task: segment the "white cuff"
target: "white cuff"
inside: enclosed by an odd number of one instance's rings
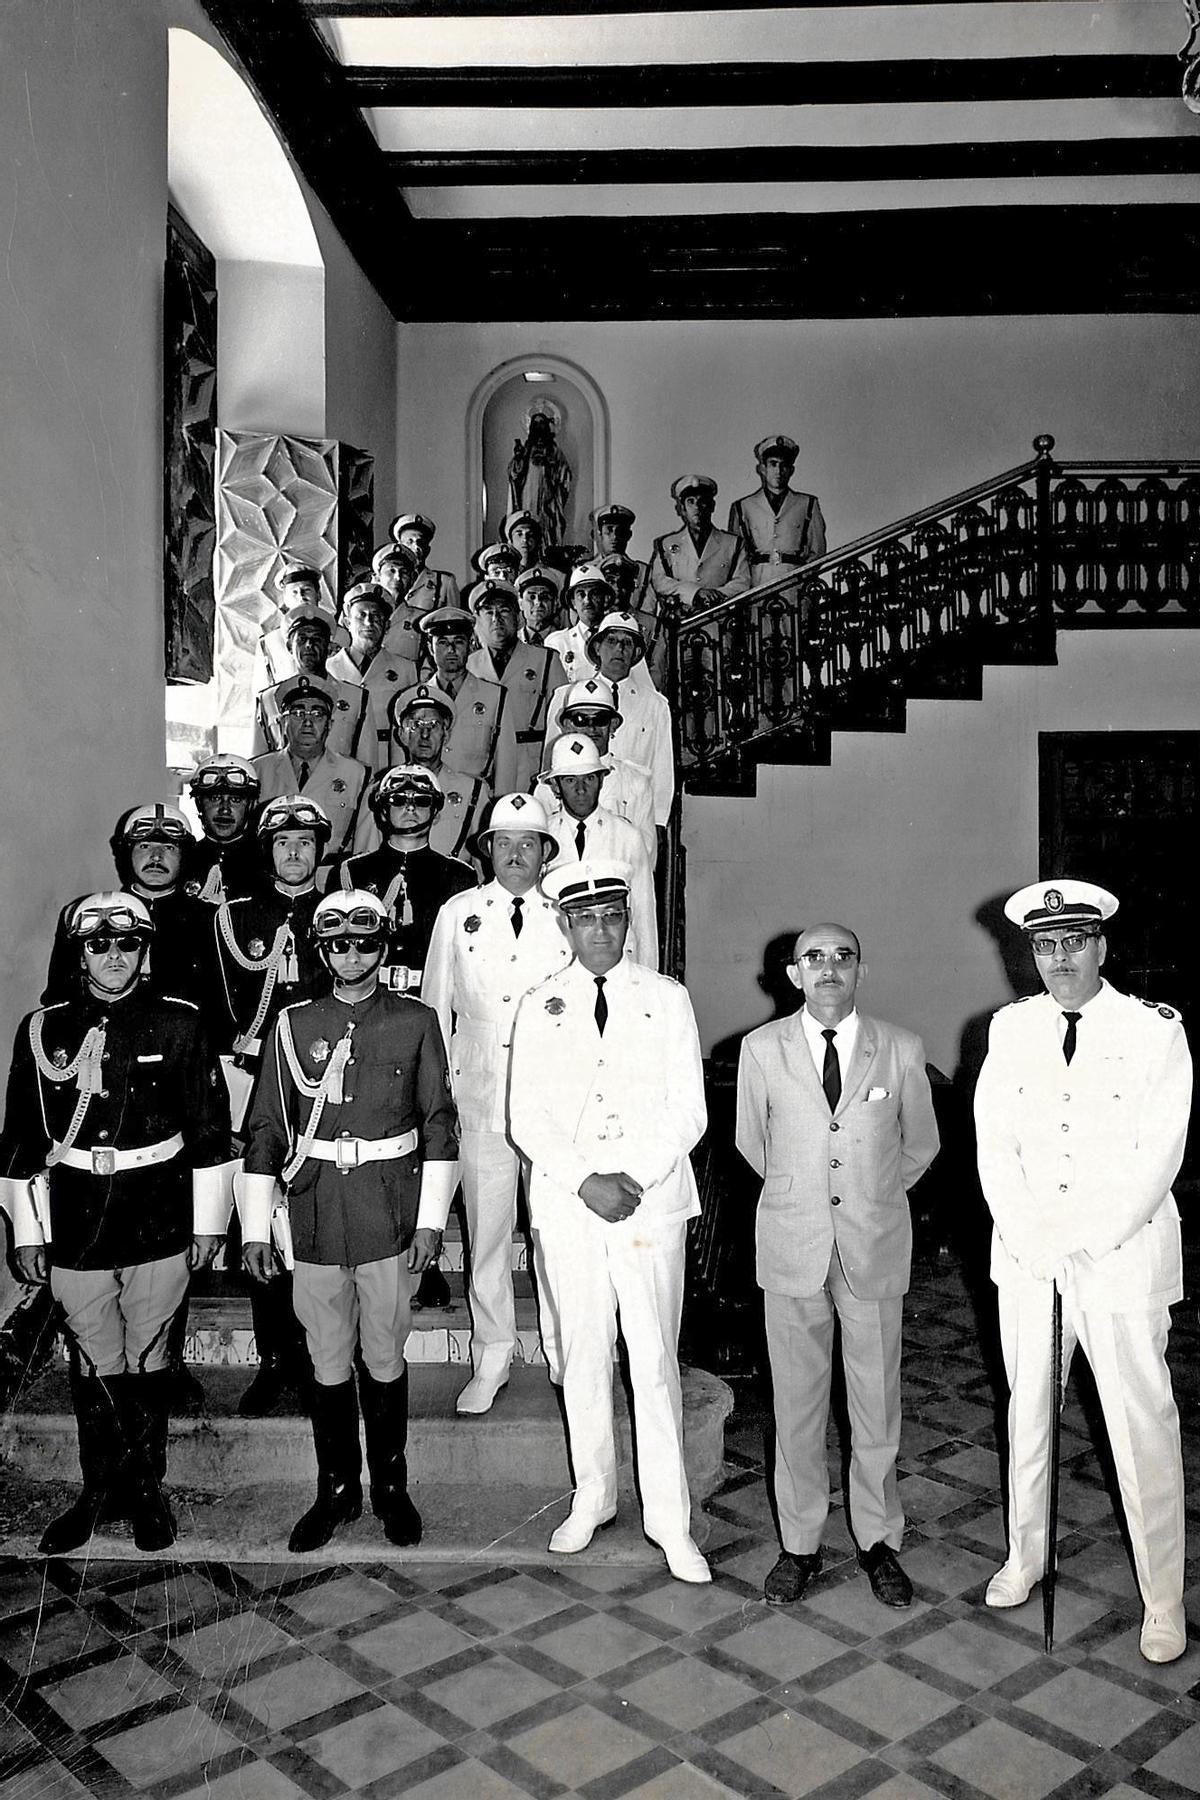
[[[48,1188],[45,1175],[40,1175],[30,1179],[0,1178],[0,1207],[8,1214],[12,1227],[14,1248],[42,1246],[49,1238]],[[45,1230],[34,1203],[33,1190],[36,1183],[39,1187],[41,1207],[45,1222]]]
[[[281,1197],[275,1177],[269,1174],[254,1174],[239,1170],[234,1177],[234,1193],[241,1223],[243,1243],[271,1243],[271,1213]]]
[[[196,1236],[222,1236],[226,1234],[233,1206],[233,1177],[241,1166],[240,1160],[232,1160],[221,1164],[194,1169],[192,1173],[193,1231]]]
[[[444,1231],[458,1178],[458,1164],[456,1160],[446,1161],[425,1161],[422,1166],[421,1185],[416,1228]]]

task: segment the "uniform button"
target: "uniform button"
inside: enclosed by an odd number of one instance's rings
[[[1068,1191],[1068,1187],[1066,1183],[1060,1183],[1058,1192],[1065,1193]]]
[[[511,996],[506,994],[502,996],[502,1003],[509,1004],[511,1000]]]
[[[833,1196],[830,1202],[831,1206],[837,1206],[841,1204],[841,1200],[839,1196]]]
[[[1065,1093],[1061,1096],[1064,1103],[1069,1103],[1071,1096],[1069,1093]]]
[[[107,1140],[110,1134],[107,1130],[100,1130],[97,1136],[102,1140]]]
[[[1069,1132],[1069,1123],[1063,1122],[1060,1128],[1063,1133]]]
[[[841,1164],[840,1160],[836,1158],[832,1158],[829,1166],[833,1169],[840,1168]]]
[[[831,1122],[830,1127],[831,1132],[838,1132],[840,1129],[840,1125],[835,1122]]]

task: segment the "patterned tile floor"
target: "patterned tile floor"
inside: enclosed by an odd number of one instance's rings
[[[1200,1796],[1200,1651],[1160,1670],[1140,1662],[1135,1639],[1139,1610],[1120,1532],[1091,1441],[1087,1398],[1073,1388],[1066,1421],[1062,1553],[1056,1649],[1043,1655],[1040,1604],[995,1614],[982,1607],[983,1584],[1003,1553],[993,1392],[975,1307],[945,1260],[919,1272],[909,1304],[902,1486],[909,1522],[903,1559],[918,1590],[910,1611],[882,1609],[857,1571],[836,1494],[823,1573],[800,1607],[768,1610],[760,1586],[777,1548],[763,1477],[763,1401],[756,1383],[747,1379],[728,1435],[729,1480],[709,1504],[713,1587],[683,1587],[660,1570],[551,1564],[529,1568],[394,1563],[340,1567],[11,1563],[0,1568],[0,1800],[58,1800],[139,1795],[195,1800],[328,1800],[351,1793],[372,1800],[549,1800],[553,1796],[687,1800],[732,1795],[1023,1800]],[[1197,1545],[1200,1335],[1194,1303],[1177,1310],[1173,1347],[1191,1478],[1191,1543]],[[1200,1567],[1191,1563],[1189,1613],[1200,1624]]]

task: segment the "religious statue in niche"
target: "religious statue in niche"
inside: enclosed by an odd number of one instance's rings
[[[534,402],[524,417],[525,440],[516,439],[508,469],[509,481],[508,511],[529,510],[542,526],[547,546],[559,546],[565,537],[573,474],[570,464],[559,445],[557,436],[563,425],[563,413],[553,400],[543,396]]]

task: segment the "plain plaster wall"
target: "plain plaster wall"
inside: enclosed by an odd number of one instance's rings
[[[282,431],[300,437],[326,437],[324,274],[320,267],[221,259],[217,263],[218,309],[218,421],[225,430]]]
[[[1200,317],[1150,315],[829,321],[706,321],[398,326],[397,480],[400,503],[418,506],[439,521],[438,560],[461,571],[472,549],[463,531],[466,457],[464,423],[471,394],[490,371],[517,354],[561,356],[583,367],[599,385],[609,405],[612,433],[611,494],[639,511],[633,551],[648,557],[654,536],[677,525],[668,489],[675,475],[698,468],[720,482],[717,522],[724,525],[728,502],[755,487],[752,444],[769,431],[787,431],[803,445],[797,483],[820,494],[835,546],[1029,458],[1034,435],[1050,430],[1063,457],[1148,457],[1197,454],[1194,395],[1200,359]]]
[[[19,1015],[40,993],[53,915],[65,899],[112,877],[106,838],[130,798],[163,791],[161,297],[166,212],[166,37],[157,0],[122,0],[119,31],[107,7],[18,4],[0,8],[0,164],[4,169],[5,278],[0,284],[0,570],[4,599],[0,694],[4,755],[0,881],[0,1042],[10,1042]]]
[[[688,846],[688,982],[706,1048],[773,1015],[757,981],[765,948],[776,935],[831,916],[859,932],[869,973],[861,995],[864,1008],[921,1032],[929,1059],[949,1076],[958,1068],[960,1036],[970,1017],[1012,999],[998,945],[976,916],[981,906],[1048,872],[1038,868],[1038,732],[1073,730],[1195,730],[1200,723],[1200,638],[1185,630],[1059,632],[1059,666],[986,669],[982,702],[910,702],[906,734],[835,734],[830,767],[763,767],[755,799],[687,798],[683,832]]]

